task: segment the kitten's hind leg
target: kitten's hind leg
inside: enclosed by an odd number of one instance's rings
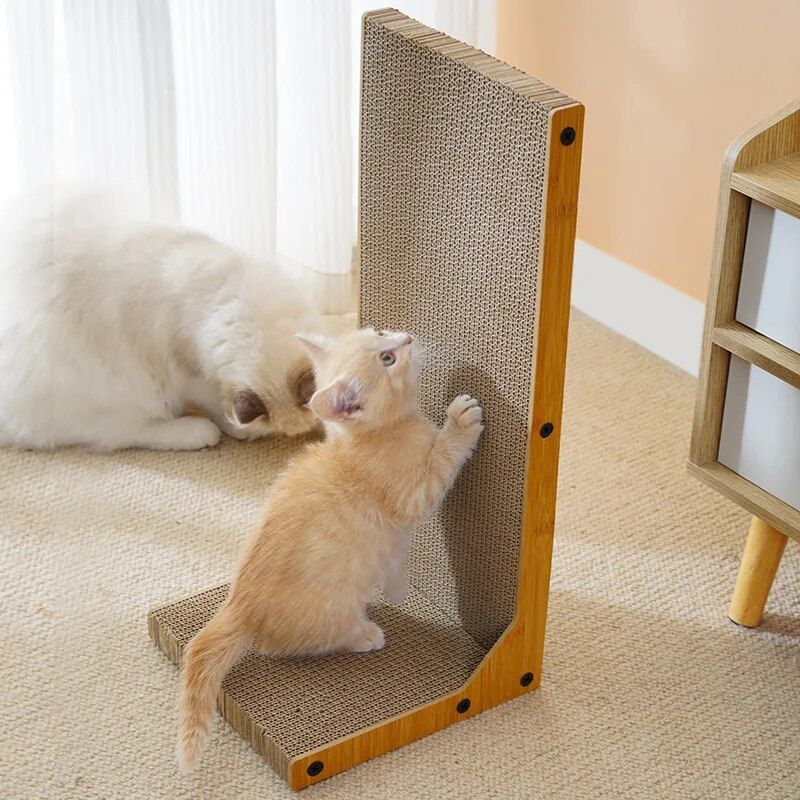
[[[117,445],[117,447],[136,447],[157,450],[171,450],[180,451],[197,450],[207,447],[213,447],[219,442],[221,435],[219,428],[210,420],[200,417],[182,417],[176,419],[150,422],[136,431],[132,431],[128,442]]]
[[[385,643],[385,636],[383,630],[376,624],[367,618],[363,618],[357,625],[353,638],[345,645],[343,649],[350,652],[367,652],[382,649]]]

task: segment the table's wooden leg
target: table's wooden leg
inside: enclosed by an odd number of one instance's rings
[[[753,516],[729,610],[729,616],[732,621],[747,627],[756,627],[761,621],[764,608],[787,542],[788,537],[759,518]]]

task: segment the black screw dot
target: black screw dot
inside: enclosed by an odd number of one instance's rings
[[[323,762],[317,760],[312,762],[311,762],[307,768],[307,774],[312,777],[319,775],[323,771],[324,767]]]
[[[532,672],[527,672],[523,674],[520,680],[520,684],[525,687],[530,685],[533,681],[534,677]]]
[[[457,708],[458,713],[462,714],[469,710],[470,706],[471,706],[471,702],[469,698],[464,698],[458,703]]]
[[[560,136],[560,140],[561,144],[565,146],[569,146],[575,142],[576,136],[576,130],[572,127],[565,127],[561,132]]]
[[[547,422],[541,427],[540,432],[540,436],[543,438],[547,438],[552,434],[554,430],[554,426],[551,422]]]

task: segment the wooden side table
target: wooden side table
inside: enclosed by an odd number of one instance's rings
[[[754,514],[729,612],[731,620],[749,627],[758,625],[789,536],[800,540],[800,98],[743,135],[729,147],[723,166],[712,268],[706,313],[702,360],[689,463],[690,472]]]

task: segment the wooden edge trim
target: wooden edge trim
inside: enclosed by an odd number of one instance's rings
[[[713,343],[740,358],[770,373],[776,377],[800,390],[800,354],[736,321],[714,328],[712,338]]]
[[[756,179],[747,172],[734,172],[731,176],[730,185],[732,189],[746,195],[752,199],[795,217],[800,218],[800,202],[781,193],[771,186],[767,186],[764,182]]]
[[[789,131],[786,141],[776,140],[763,147],[759,137],[770,132],[773,128],[789,121],[792,116],[800,114],[800,98],[797,98],[765,119],[760,121],[733,141],[726,151],[723,166],[723,172],[730,176],[734,171],[746,169],[758,163],[769,160],[800,148],[800,133],[795,132],[794,137]]]
[[[553,538],[565,366],[583,129],[584,107],[576,103],[550,112],[550,145],[545,202],[545,221],[540,280],[537,349],[529,434],[529,450],[515,618],[464,685],[453,693],[292,759],[289,769],[289,785],[297,791],[374,757],[379,756],[537,688],[540,684]],[[561,135],[566,128],[574,129],[574,137],[569,144],[562,144]],[[318,761],[324,766],[315,774],[309,774],[309,766]],[[542,428],[547,422],[553,425],[552,431],[544,437]],[[468,707],[459,704],[468,698]]]
[[[702,465],[689,461],[687,466],[690,473],[725,496],[734,501],[753,515],[758,517],[789,537],[800,540],[800,511],[794,508],[717,461]]]

